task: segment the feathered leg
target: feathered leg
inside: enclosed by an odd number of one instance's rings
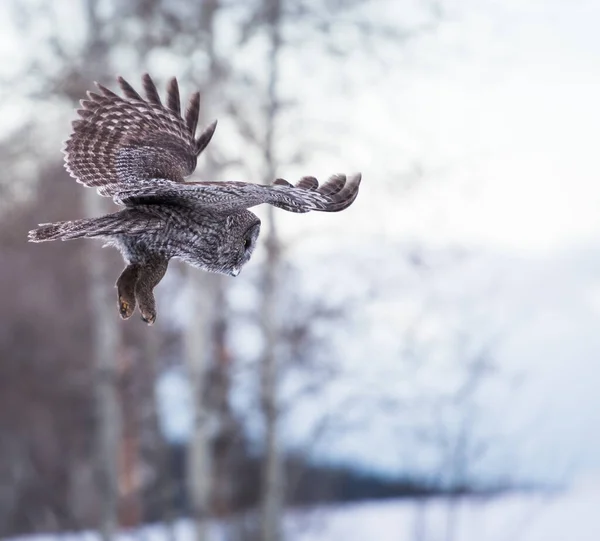
[[[135,292],[135,287],[138,280],[140,269],[140,264],[129,264],[123,271],[117,280],[116,285],[118,292],[118,306],[120,315],[122,319],[128,319],[133,314],[136,305]]]
[[[137,281],[135,285],[135,295],[143,320],[151,326],[156,320],[156,308],[153,290],[163,278],[166,272],[168,265],[168,259],[156,257],[152,259],[145,265],[139,268],[139,272]]]

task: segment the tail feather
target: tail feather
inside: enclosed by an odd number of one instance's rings
[[[115,215],[109,215],[96,218],[41,224],[36,229],[29,231],[28,237],[30,242],[41,242],[59,240],[68,240],[86,237],[97,237],[113,235],[120,232],[118,227],[119,217]]]
[[[28,237],[30,242],[40,242],[54,240],[61,238],[61,227],[64,223],[49,223],[45,224],[39,224],[39,228],[29,231]]]

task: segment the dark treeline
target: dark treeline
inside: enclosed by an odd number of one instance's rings
[[[358,466],[315,463],[305,457],[287,453],[284,462],[289,482],[285,490],[285,501],[287,506],[309,506],[319,504],[344,503],[371,500],[432,497],[449,494],[448,488],[434,485],[429,479],[405,476],[396,476],[366,471]],[[143,496],[144,504],[144,522],[156,522],[163,519],[166,504],[176,516],[187,516],[189,504],[185,486],[185,468],[187,448],[183,446],[169,446],[170,459],[166,471],[160,472],[157,483],[148,487]],[[234,466],[236,483],[231,503],[231,511],[235,513],[255,509],[259,498],[259,483],[262,458],[247,451]],[[460,494],[489,494],[497,492],[498,488],[481,490],[476,487],[466,486],[458,489]],[[160,501],[155,495],[160,492],[159,486],[163,481],[172,483],[168,502]]]

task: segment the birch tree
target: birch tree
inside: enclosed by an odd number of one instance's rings
[[[277,309],[276,298],[278,286],[277,282],[280,253],[273,207],[269,205],[267,211],[268,234],[266,240],[266,255],[264,266],[262,285],[262,316],[261,321],[264,338],[264,350],[260,361],[261,371],[261,405],[265,426],[265,456],[262,481],[261,526],[261,540],[266,541],[279,541],[282,535],[281,524],[284,484],[282,461],[278,432],[279,408],[277,392],[277,374],[278,370],[276,353],[277,339]],[[281,27],[282,7],[282,0],[269,0],[265,5],[265,19],[267,23],[269,44],[266,114],[266,132],[264,146],[265,182],[270,183],[276,176],[275,134],[278,106],[277,86],[279,77],[279,56],[282,45]]]
[[[119,503],[118,480],[118,448],[121,432],[121,422],[120,407],[116,388],[117,374],[116,365],[119,341],[118,321],[114,316],[114,301],[105,292],[111,290],[112,281],[106,259],[99,245],[91,243],[87,248],[90,252],[89,262],[91,307],[94,315],[93,356],[96,373],[95,386],[98,414],[98,442],[97,449],[98,471],[100,478],[102,508],[101,527],[102,536],[105,541],[112,539],[118,524],[118,507]],[[88,39],[84,47],[84,55],[90,63],[95,64],[101,73],[106,73],[107,65],[106,53],[109,46],[102,40],[100,32],[100,22],[98,18],[98,0],[88,0],[84,3],[88,29]],[[92,190],[84,190],[84,198],[86,211],[89,216],[98,216],[106,213],[106,203]]]
[[[207,376],[214,351],[211,332],[216,306],[216,299],[222,286],[220,278],[188,269],[188,288],[190,292],[192,311],[186,334],[186,357],[194,400],[194,417],[193,432],[188,453],[188,492],[191,503],[191,512],[195,530],[195,538],[199,541],[204,541],[208,538],[207,519],[209,515],[212,491],[211,428],[212,415],[206,397]],[[220,0],[208,0],[202,3],[198,17],[199,40],[208,60],[208,75],[204,82],[202,98],[204,106],[210,100],[212,87],[219,79],[219,66],[214,47],[215,37],[214,27],[216,17],[220,8]],[[211,177],[218,172],[215,162],[210,160],[210,148],[203,158],[209,163],[202,168],[206,176]],[[200,115],[204,115],[202,107]]]

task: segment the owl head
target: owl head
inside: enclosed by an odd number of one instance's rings
[[[248,210],[226,215],[222,219],[210,220],[210,230],[205,237],[206,243],[212,245],[208,251],[205,245],[202,251],[202,267],[206,270],[232,276],[236,276],[240,273],[242,268],[250,259],[255,248],[260,230],[261,221],[257,216]]]

